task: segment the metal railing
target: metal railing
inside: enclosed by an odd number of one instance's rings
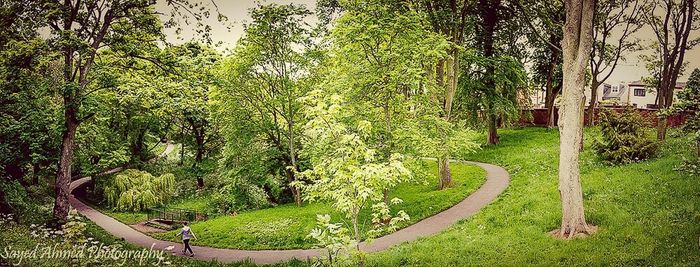
[[[194,210],[182,209],[175,209],[153,208],[149,208],[147,214],[148,220],[157,220],[173,222],[181,222],[200,221],[207,220],[208,216],[206,213]]]

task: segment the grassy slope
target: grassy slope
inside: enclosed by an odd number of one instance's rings
[[[242,213],[234,217],[230,216],[222,216],[203,222],[191,224],[198,237],[197,245],[205,245],[214,247],[256,249],[277,249],[308,248],[314,245],[313,241],[305,238],[315,226],[317,214],[331,214],[333,221],[343,218],[338,214],[334,212],[330,205],[321,203],[313,203],[300,207],[292,205],[284,205],[273,208]],[[476,166],[463,164],[453,164],[453,175],[456,186],[448,190],[438,191],[433,190],[437,187],[437,179],[434,174],[438,171],[435,162],[428,162],[427,170],[431,176],[426,184],[408,184],[400,186],[390,193],[391,197],[403,198],[404,202],[393,209],[402,209],[410,215],[412,223],[448,208],[465,198],[469,194],[477,189],[483,182],[485,178],[485,172]],[[153,235],[158,238],[176,241],[174,232]],[[369,214],[365,214],[364,218],[370,218]]]
[[[700,235],[700,184],[696,178],[686,176],[672,169],[680,163],[682,155],[690,150],[685,140],[673,139],[663,146],[659,158],[645,162],[616,167],[605,166],[595,156],[591,148],[584,152],[581,161],[585,208],[588,222],[600,226],[599,232],[592,237],[571,241],[561,241],[548,236],[547,232],[558,227],[561,214],[557,188],[558,132],[535,128],[517,130],[501,130],[502,144],[482,150],[473,155],[472,159],[504,166],[512,174],[512,183],[496,202],[486,207],[473,217],[440,234],[369,256],[369,265],[384,266],[416,265],[421,266],[448,266],[477,265],[496,266],[543,265],[652,265],[699,266],[698,239]],[[588,149],[594,129],[586,132],[586,144]]]

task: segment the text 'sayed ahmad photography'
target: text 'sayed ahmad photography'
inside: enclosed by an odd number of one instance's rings
[[[167,0],[159,1],[115,0],[9,1],[0,2],[0,213],[0,266],[593,266],[700,266],[700,0],[436,0]]]

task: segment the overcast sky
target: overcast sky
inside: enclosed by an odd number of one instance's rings
[[[310,10],[314,10],[316,0],[214,0],[219,8],[220,12],[229,18],[231,25],[230,32],[224,24],[218,22],[214,16],[207,23],[212,26],[212,38],[214,42],[222,42],[221,50],[233,47],[238,39],[243,35],[243,24],[250,21],[249,10],[257,5],[257,2],[266,3],[276,3],[285,4],[292,3],[304,5]],[[643,62],[638,59],[637,54],[626,55],[627,61],[619,64],[615,71],[607,81],[609,83],[628,82],[641,79],[640,77],[648,75]],[[694,68],[700,68],[700,47],[697,47],[686,54],[685,59],[690,63],[684,76],[680,77],[678,81],[685,81],[690,73]],[[179,41],[173,30],[167,31],[169,39],[173,42],[180,43],[193,38],[193,33],[185,28],[180,37]],[[653,40],[654,36],[649,27],[645,27],[637,33],[637,37],[646,45],[650,44]],[[159,7],[160,11],[167,12],[168,9],[163,0],[159,0]],[[649,53],[652,51],[645,51],[641,53]],[[206,4],[211,5],[208,1],[204,1]],[[695,32],[696,37],[700,32]]]

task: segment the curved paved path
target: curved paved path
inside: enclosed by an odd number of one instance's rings
[[[381,237],[368,244],[363,241],[360,245],[361,249],[367,252],[374,252],[384,250],[394,245],[414,240],[441,232],[457,222],[469,217],[488,204],[495,200],[500,193],[505,190],[509,183],[509,175],[506,170],[498,166],[484,163],[465,161],[459,161],[465,163],[474,164],[486,170],[487,174],[485,183],[479,189],[451,208],[392,233]],[[258,264],[269,264],[287,261],[294,258],[304,260],[322,255],[325,251],[321,249],[267,250],[248,250],[226,249],[196,246],[192,246],[196,254],[194,258],[202,260],[214,260],[227,263],[248,260]],[[174,253],[182,250],[181,243],[177,243],[155,239],[140,232],[86,205],[71,194],[69,202],[79,213],[91,220],[111,234],[128,242],[142,247],[162,250],[170,246],[175,246]],[[89,181],[92,177],[84,177],[72,182],[70,187],[71,191]],[[167,150],[163,154],[167,154]],[[179,253],[175,255],[183,255]]]

